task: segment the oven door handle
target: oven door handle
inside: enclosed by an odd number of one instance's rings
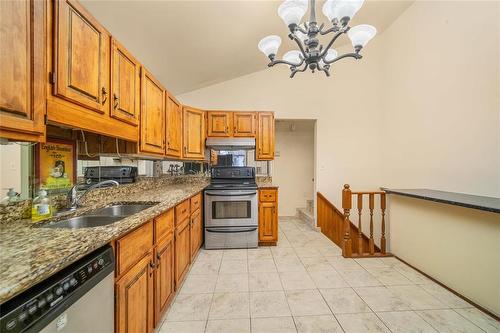
[[[236,229],[238,230],[230,229],[212,229],[206,228],[206,231],[212,233],[239,233],[256,231],[257,229],[257,227],[253,227],[255,228]]]
[[[247,196],[256,195],[257,193],[257,192],[239,193],[221,193],[205,192],[206,195],[211,196]]]

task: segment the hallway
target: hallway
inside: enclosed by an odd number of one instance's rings
[[[406,265],[394,258],[372,259],[344,259],[339,248],[319,232],[300,220],[293,218],[280,218],[280,239],[277,247],[242,250],[212,251],[201,250],[172,306],[166,316],[159,332],[163,333],[202,332],[251,332],[255,333],[286,332],[451,332],[500,332],[500,324]]]

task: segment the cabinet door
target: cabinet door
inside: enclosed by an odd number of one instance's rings
[[[141,105],[140,142],[140,148],[141,152],[151,153],[164,155],[165,151],[165,106],[164,91],[161,85],[150,73],[143,69],[142,74]]]
[[[193,259],[201,245],[200,241],[201,223],[201,215],[199,212],[195,214],[197,215],[191,218],[190,241],[191,239],[191,260]]]
[[[56,72],[55,95],[66,99],[100,113],[104,113],[109,108],[109,93],[110,37],[108,33],[83,7],[73,0],[61,0],[55,2],[56,11],[55,18],[55,62]]]
[[[232,112],[225,112],[207,111],[207,121],[208,137],[230,137],[232,134]]]
[[[155,287],[155,326],[158,324],[163,314],[167,308],[174,294],[174,242],[173,233],[170,233],[165,239],[159,242],[156,253]]]
[[[152,255],[148,254],[128,272],[120,278],[116,284],[116,332],[121,333],[148,333],[152,331],[153,327],[153,270],[152,266],[153,260]]]
[[[166,151],[167,156],[181,158],[182,154],[182,107],[180,103],[172,96],[169,94],[167,95],[166,110],[166,138],[167,142]]]
[[[278,230],[277,229],[277,221],[276,202],[261,202],[259,205],[259,241],[264,242],[276,242]]]
[[[258,131],[256,141],[257,148],[256,151],[256,160],[270,160],[274,159],[275,133],[274,114],[270,112],[258,112]]]
[[[176,229],[175,240],[175,277],[176,289],[180,284],[180,283],[184,277],[190,262],[190,222],[188,218]]]
[[[46,1],[32,1],[0,1],[0,108],[0,137],[16,140],[44,141],[45,126],[44,124],[46,83],[47,85],[45,41],[46,32],[45,25]]]
[[[234,112],[233,117],[233,137],[255,137],[256,131],[256,113],[252,112]]]
[[[112,42],[112,54],[111,58],[112,64],[111,91],[112,91],[111,116],[112,117],[133,125],[137,125],[140,112],[140,64],[119,42],[113,39]]]
[[[205,124],[204,111],[188,107],[184,107],[183,116],[183,122],[184,126],[183,135],[184,151],[182,156],[186,159],[204,159],[205,147]]]

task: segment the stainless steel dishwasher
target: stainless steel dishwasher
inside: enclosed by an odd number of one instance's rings
[[[88,255],[59,272],[0,306],[0,333],[38,332],[47,333],[55,332],[70,333],[114,333],[114,255],[110,246],[106,246]]]

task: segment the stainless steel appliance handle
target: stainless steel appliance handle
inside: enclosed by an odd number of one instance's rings
[[[253,227],[255,228],[236,229],[232,228],[224,229],[219,228],[217,229],[211,229],[207,228],[206,230],[207,232],[216,233],[239,233],[255,231],[257,230],[257,227]]]
[[[239,192],[205,192],[206,195],[211,196],[246,196],[255,195],[258,193],[256,192],[243,192],[245,193]]]

